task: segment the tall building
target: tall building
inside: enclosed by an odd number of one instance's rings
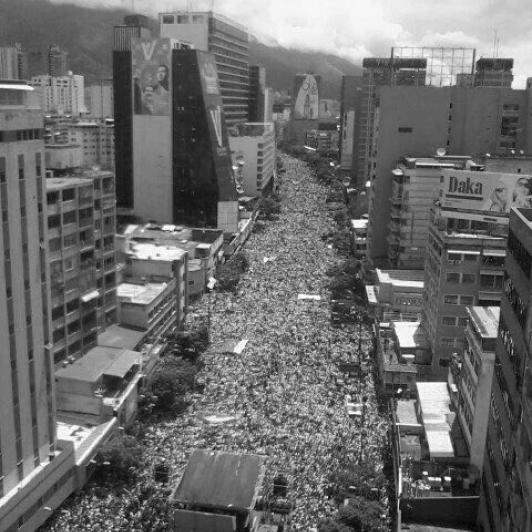
[[[114,26],[113,65],[113,94],[115,127],[115,155],[116,189],[117,206],[120,210],[132,212],[133,206],[133,86],[131,48],[132,38],[142,38],[147,39],[151,37],[151,32],[148,27],[148,18],[141,15],[125,16],[124,25]]]
[[[41,107],[44,113],[54,112],[60,114],[68,114],[76,116],[86,113],[84,83],[84,77],[81,75],[76,75],[70,72],[65,75],[57,77],[48,75],[38,76],[32,78],[30,83],[40,95],[41,99]]]
[[[28,75],[27,68],[27,56],[23,51],[20,43],[17,43],[13,46],[0,47],[0,79],[5,80],[26,80]]]
[[[532,451],[532,369],[530,363],[530,339],[532,331],[529,313],[532,289],[531,280],[532,258],[532,209],[512,208],[509,221],[508,250],[504,267],[505,273],[504,289],[501,300],[501,312],[496,347],[495,370],[492,386],[479,515],[481,530],[485,532],[526,532],[532,529],[532,479],[531,475]]]
[[[60,77],[68,75],[68,53],[59,46],[55,44],[50,44],[48,51],[48,75],[54,77]]]
[[[532,124],[528,111],[532,95],[532,85],[524,90],[488,87],[416,87],[382,86],[377,89],[377,99],[374,105],[373,131],[371,144],[369,209],[370,215],[368,250],[370,260],[386,260],[388,229],[386,224],[373,223],[373,220],[390,219],[391,174],[400,156],[423,157],[441,148],[452,154],[466,154],[475,159],[492,155],[513,157],[517,153],[532,154]]]
[[[99,80],[98,82],[90,85],[85,88],[85,101],[88,112],[91,117],[99,119],[112,118],[114,114],[113,87],[112,80]]]
[[[110,119],[96,120],[83,119],[72,122],[69,126],[69,143],[80,146],[82,151],[82,167],[87,168],[98,166],[104,169],[113,169],[115,164],[114,157],[114,139],[115,135],[114,120]]]
[[[478,166],[467,156],[439,156],[420,158],[407,157],[401,158],[398,165],[392,172],[392,189],[388,241],[388,259],[392,268],[401,269],[423,269],[425,261],[425,250],[427,243],[431,207],[438,196],[441,174],[443,169],[464,169]],[[385,221],[379,218],[379,224]]]
[[[489,409],[495,358],[495,348],[501,307],[495,306],[482,307],[478,306],[467,307],[469,318],[468,325],[465,330],[465,343],[463,352],[452,358],[449,376],[449,382],[456,385],[456,392],[453,396],[455,407],[470,456],[470,464],[475,467],[478,479],[483,469],[485,447],[489,415]]]
[[[249,94],[249,47],[247,30],[242,26],[227,18],[212,11],[202,12],[176,11],[159,14],[161,38],[169,38],[191,44],[194,49],[211,52],[215,58],[226,121],[228,126],[248,120]]]
[[[234,158],[242,162],[241,169],[242,174],[241,185],[246,196],[260,196],[265,192],[272,189],[273,185],[276,161],[275,129],[273,123],[246,123],[235,128],[238,132],[229,136],[229,144]]]
[[[427,60],[422,58],[364,58],[363,63],[363,69],[362,92],[360,96],[360,108],[357,133],[355,137],[355,146],[356,158],[353,169],[358,185],[363,187],[370,175],[370,158],[374,125],[374,116],[377,99],[377,87],[384,86],[425,86]]]
[[[40,109],[31,105],[27,94],[33,90],[27,84],[3,81],[0,86],[0,195],[2,230],[0,234],[0,337],[3,341],[3,351],[0,360],[0,447],[1,463],[0,486],[0,530],[11,531],[17,530],[34,531],[50,516],[45,507],[55,508],[71,493],[73,484],[73,448],[56,439],[55,390],[51,352],[51,329],[49,268],[45,212],[44,145],[42,138],[43,121]]]
[[[356,158],[355,145],[355,131],[359,124],[357,119],[360,112],[360,102],[363,76],[343,76],[342,81],[340,103],[341,103],[340,120],[339,162],[341,170],[352,173],[353,166],[353,162]]]
[[[79,177],[48,178],[46,183],[47,191],[47,219],[49,238],[48,242],[51,277],[53,344],[54,363],[58,364],[70,357],[76,358],[96,345],[98,332],[117,320],[116,303],[116,265],[114,243],[116,224],[114,180],[111,172],[86,172]]]
[[[474,77],[474,87],[502,87],[511,88],[513,77],[512,71],[513,67],[513,59],[509,58],[480,58],[476,63],[476,69]]]

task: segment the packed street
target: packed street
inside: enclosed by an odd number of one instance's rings
[[[387,420],[378,413],[372,373],[347,376],[345,364],[370,366],[371,330],[357,323],[332,327],[327,271],[341,261],[335,249],[319,236],[336,229],[326,205],[327,189],[317,183],[306,163],[282,155],[286,171],[281,186],[282,212],[276,221],[268,222],[264,231],[252,234],[244,249],[249,258],[249,269],[243,274],[235,294],[228,292],[207,294],[190,309],[189,324],[210,318],[211,344],[204,356],[204,368],[198,376],[205,389],[189,397],[191,405],[184,414],[173,420],[149,426],[145,435],[146,455],[156,463],[164,459],[170,465],[173,484],[178,481],[194,448],[256,453],[267,456],[263,497],[265,509],[270,501],[272,480],[279,473],[288,479],[288,502],[293,507],[285,523],[285,531],[310,531],[325,517],[334,517],[337,509],[331,477],[348,461],[370,462],[378,473],[382,468],[382,450],[386,443]],[[143,530],[139,516],[131,512],[128,502],[153,471],[147,470],[127,493],[103,492],[88,487],[53,521],[52,530]],[[354,413],[349,412],[345,402],[362,407]],[[230,341],[242,347],[236,350],[227,348]]]

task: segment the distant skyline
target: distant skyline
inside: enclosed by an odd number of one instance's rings
[[[388,55],[391,46],[433,46],[477,48],[477,57],[499,57],[514,57],[514,88],[524,88],[527,77],[532,77],[532,0],[384,0],[173,0],[52,0],[53,3],[71,3],[89,7],[100,6],[125,9],[156,17],[158,12],[183,9],[200,10],[213,9],[248,27],[249,32],[265,43],[304,50],[319,50],[341,56],[359,64],[363,57]]]

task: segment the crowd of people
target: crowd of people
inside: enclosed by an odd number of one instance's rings
[[[331,480],[333,473],[353,461],[370,461],[377,470],[382,467],[381,451],[386,440],[387,420],[379,415],[371,371],[356,373],[356,367],[370,367],[371,330],[358,324],[332,326],[327,271],[341,260],[332,246],[320,239],[320,235],[334,230],[334,224],[326,205],[327,190],[315,180],[307,165],[296,159],[283,156],[286,172],[280,190],[283,208],[277,220],[267,224],[266,231],[251,235],[245,247],[250,267],[243,275],[235,292],[213,292],[194,305],[187,319],[190,325],[210,317],[211,344],[204,356],[204,368],[199,375],[203,391],[190,396],[191,404],[186,413],[174,420],[148,426],[144,440],[147,454],[154,464],[163,460],[170,465],[172,483],[178,483],[193,449],[209,449],[266,455],[266,475],[261,496],[266,510],[275,502],[272,490],[273,478],[281,475],[289,481],[285,501],[291,510],[285,517],[285,531],[312,531],[324,517],[334,517],[338,509]],[[148,467],[126,494],[109,492],[97,496],[89,488],[77,496],[54,521],[52,530],[144,530],[140,521],[142,514],[123,510],[152,473]],[[227,349],[227,340],[248,341],[240,353]],[[81,517],[93,516],[88,527],[80,527]],[[362,406],[354,414],[348,411],[347,403]],[[350,374],[345,373],[346,363],[353,369]],[[300,298],[301,294],[319,297]]]

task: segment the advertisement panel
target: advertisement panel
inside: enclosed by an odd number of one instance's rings
[[[309,74],[297,77],[296,81],[300,83],[297,89],[297,95],[295,101],[293,113],[293,118],[298,119],[318,119],[319,113],[319,101],[318,82],[315,76]]]
[[[132,72],[134,83],[134,113],[138,115],[170,116],[171,104],[170,94],[171,80],[171,48],[169,39],[134,39],[132,45]]]
[[[532,208],[532,176],[520,174],[508,174],[496,172],[483,172],[463,170],[444,170],[440,192],[441,207],[465,210],[470,210],[488,212],[493,215],[507,215],[512,207]]]

